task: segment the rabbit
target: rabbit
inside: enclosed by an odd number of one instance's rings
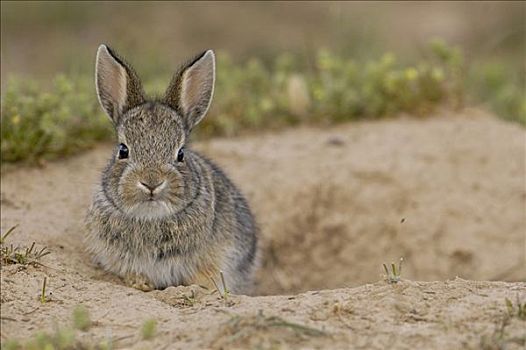
[[[137,75],[130,65],[108,46],[102,44],[97,51],[95,80],[98,99],[102,108],[112,121],[117,135],[116,146],[105,169],[86,218],[87,230],[85,243],[95,262],[105,270],[120,276],[128,285],[146,291],[172,286],[197,284],[205,287],[225,289],[235,294],[248,294],[252,291],[257,263],[258,233],[254,217],[245,198],[217,165],[190,148],[188,144],[191,131],[203,119],[211,104],[215,80],[215,56],[212,49],[201,53],[182,66],[172,79],[163,97],[156,100],[147,98]],[[221,272],[226,283],[219,283]]]

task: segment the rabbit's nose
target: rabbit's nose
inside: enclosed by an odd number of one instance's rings
[[[140,181],[138,186],[148,190],[149,190],[150,193],[153,194],[156,192],[157,192],[164,187],[165,181],[166,180],[163,180],[157,183],[146,182]]]

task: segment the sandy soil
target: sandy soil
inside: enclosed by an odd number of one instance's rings
[[[526,339],[526,323],[516,318],[506,319],[505,298],[526,300],[526,268],[526,245],[525,130],[517,125],[503,122],[473,109],[457,115],[444,112],[429,120],[403,119],[349,124],[327,129],[304,128],[227,140],[218,139],[194,145],[221,165],[246,194],[255,211],[262,233],[263,266],[258,276],[257,296],[232,296],[226,301],[197,287],[176,287],[145,293],[125,287],[120,280],[95,268],[82,248],[83,218],[95,183],[112,147],[107,144],[62,162],[49,164],[43,168],[15,169],[2,174],[1,190],[2,232],[18,223],[17,231],[7,239],[14,244],[36,243],[37,247],[47,246],[52,253],[42,260],[44,267],[2,266],[1,273],[1,339],[25,338],[39,330],[70,323],[72,309],[81,302],[89,309],[95,324],[86,332],[78,332],[78,338],[98,342],[110,336],[116,348],[376,348],[472,348],[506,346],[519,349]],[[382,280],[382,263],[396,260],[404,256],[403,282],[391,285]],[[149,318],[157,319],[159,331],[152,341],[141,340],[139,328]],[[43,305],[37,300],[43,278],[47,276],[51,301]]]

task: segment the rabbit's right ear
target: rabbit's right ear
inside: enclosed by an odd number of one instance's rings
[[[215,76],[215,56],[213,50],[207,50],[192,59],[182,66],[173,78],[165,94],[164,101],[182,115],[186,128],[188,132],[204,117],[210,106],[214,90]]]
[[[144,94],[141,83],[134,70],[111,49],[105,45],[100,45],[97,52],[96,61],[96,88],[99,101],[104,110],[116,125],[121,115],[126,111],[145,102]]]

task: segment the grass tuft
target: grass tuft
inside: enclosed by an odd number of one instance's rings
[[[0,244],[0,265],[20,264],[25,266],[29,265],[36,266],[41,265],[40,260],[45,256],[51,253],[46,247],[39,249],[35,249],[35,241],[29,247],[13,246],[13,244],[7,244],[6,241],[7,237],[15,230],[17,226],[12,226],[5,234],[1,235]]]
[[[519,295],[517,294],[515,305],[510,299],[506,298],[505,297],[505,301],[508,317],[512,318],[515,317],[522,320],[526,320],[526,302],[522,303],[521,302],[519,298]]]
[[[221,289],[218,284],[214,278],[210,274],[208,277],[223,300],[227,303],[228,303],[228,298],[230,294],[226,284],[223,271],[220,271],[220,276],[222,287]]]
[[[391,263],[391,269],[390,271],[388,267],[384,262],[383,267],[385,272],[385,276],[386,280],[389,284],[394,284],[398,283],[401,279],[402,267],[403,262],[403,258],[400,258],[398,266],[398,270],[394,262]]]

